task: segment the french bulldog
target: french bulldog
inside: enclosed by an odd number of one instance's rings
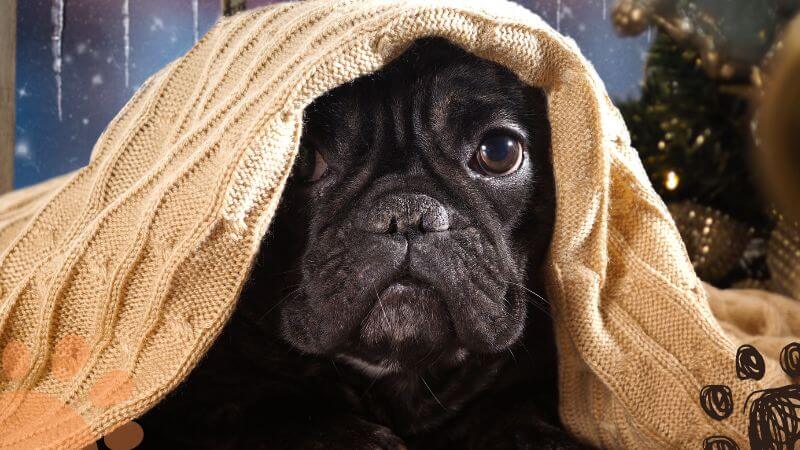
[[[546,98],[541,89],[527,85],[505,67],[473,55],[441,38],[421,39],[379,71],[333,89],[306,107],[300,151],[281,203],[232,318],[204,360],[178,389],[142,418],[146,446],[183,448],[346,449],[571,449],[588,448],[560,427],[557,412],[556,359],[549,305],[540,284],[554,222],[555,204]]]

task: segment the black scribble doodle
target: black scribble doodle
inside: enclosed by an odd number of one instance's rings
[[[800,385],[791,384],[785,386],[752,392],[744,402],[744,408],[748,413],[748,439],[751,450],[793,450],[800,439]],[[730,388],[724,385],[707,385],[700,391],[700,405],[708,416],[717,420],[723,420],[731,414],[733,407],[733,401]],[[764,377],[765,367],[764,359],[754,346],[744,345],[738,349],[736,359],[736,372],[739,379],[759,380]],[[783,348],[779,356],[780,364],[784,372],[791,377],[800,377],[800,343],[792,342]],[[713,436],[705,439],[703,443],[703,450],[739,450],[738,445],[730,438],[723,436]]]
[[[783,370],[791,377],[796,377],[800,376],[800,343],[794,342],[785,346],[780,353],[780,363]]]
[[[738,378],[743,380],[748,379],[759,380],[763,378],[765,369],[765,363],[763,358],[756,348],[750,345],[743,345],[737,350],[736,365],[736,369]]]
[[[713,436],[705,439],[703,443],[703,450],[739,450],[738,446],[735,442],[728,438],[723,436]]]
[[[750,407],[748,432],[750,445],[753,450],[790,450],[795,448],[795,444],[800,440],[800,385],[789,385],[777,388],[754,392],[758,396],[752,402]]]
[[[723,385],[708,385],[701,390],[700,397],[701,406],[708,416],[716,420],[722,420],[730,416],[733,411],[733,401],[731,389],[727,386]]]

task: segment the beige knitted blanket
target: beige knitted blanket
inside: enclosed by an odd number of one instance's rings
[[[553,304],[560,358],[561,415],[568,428],[587,441],[609,448],[700,448],[706,436],[725,434],[747,448],[745,399],[753,390],[789,382],[775,362],[782,345],[800,334],[800,307],[791,300],[756,292],[707,292],[698,280],[667,209],[651,187],[623,123],[594,70],[571,41],[555,32],[537,16],[506,1],[343,0],[280,4],[222,19],[191,51],[148,80],[99,138],[87,167],[51,182],[0,197],[0,448],[78,448],[147,411],[187,376],[226,323],[278,202],[298,145],[303,107],[327,90],[379,68],[420,36],[442,35],[476,54],[508,66],[527,82],[544,88],[548,96],[557,194],[557,221],[548,266],[548,295]],[[699,392],[707,384],[730,385],[735,403],[733,414],[723,421],[711,420],[700,407]],[[767,376],[759,382],[738,380],[734,362],[738,344],[752,341],[767,358]]]

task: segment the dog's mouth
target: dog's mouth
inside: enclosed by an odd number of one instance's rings
[[[406,301],[414,301],[425,296],[433,291],[433,287],[428,284],[409,275],[404,274],[388,282],[384,288],[378,293],[378,306],[382,306],[388,303],[391,304]]]
[[[407,274],[402,274],[386,283],[379,289],[375,289],[375,299],[373,305],[363,319],[350,346],[338,356],[357,368],[370,375],[394,373],[428,366],[455,350],[454,345],[455,337],[451,319],[443,299],[432,285]]]

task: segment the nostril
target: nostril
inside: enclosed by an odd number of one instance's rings
[[[450,228],[448,212],[441,203],[430,197],[420,194],[395,194],[382,197],[364,211],[357,220],[356,226],[370,233],[396,235],[402,234],[408,238],[414,235],[426,234],[445,231]]]
[[[442,232],[450,229],[449,213],[442,207],[441,209],[433,210],[426,213],[419,222],[418,228],[421,232],[425,233]]]

